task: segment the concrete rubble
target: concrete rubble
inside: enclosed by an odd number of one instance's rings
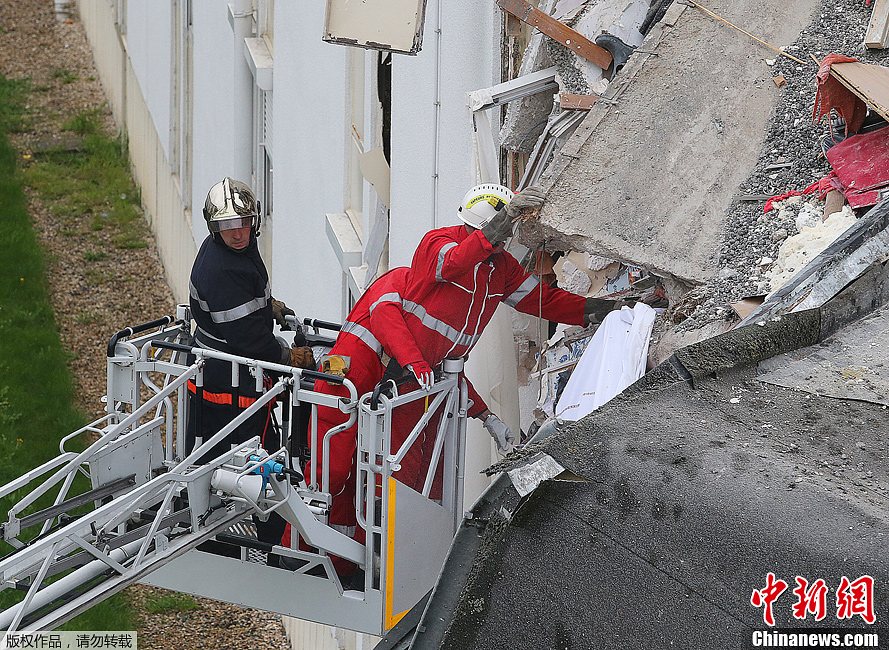
[[[560,285],[593,296],[608,296],[613,287],[595,281],[598,261],[584,268],[584,260],[608,260],[622,268],[637,266],[654,275],[670,303],[657,328],[652,358],[659,361],[677,346],[733,327],[739,317],[730,306],[743,298],[768,294],[799,270],[800,261],[787,260],[788,250],[800,243],[795,199],[778,211],[763,212],[765,199],[809,186],[832,171],[823,151],[837,141],[837,119],[811,120],[819,61],[831,52],[843,52],[872,65],[889,60],[886,50],[865,49],[862,38],[871,10],[858,0],[841,0],[821,6],[814,0],[798,0],[778,6],[766,0],[752,0],[741,3],[708,3],[707,10],[786,52],[784,56],[686,2],[663,3],[667,14],[661,22],[643,28],[648,34],[625,68],[604,89],[589,75],[571,73],[596,67],[538,32],[527,49],[529,69],[556,64],[561,89],[602,96],[567,141],[561,139],[540,180],[549,197],[538,222],[524,225],[520,238],[533,249],[565,252],[554,266]],[[589,2],[545,2],[543,8],[590,38],[604,30],[600,19],[620,27],[622,35],[644,15],[641,5],[628,0]],[[528,123],[540,126],[547,108],[558,114],[547,93],[523,101],[545,101],[546,106],[510,105],[502,135],[506,144],[521,131],[529,139]],[[826,218],[843,207],[841,194],[817,189],[804,198],[803,209]],[[869,128],[880,128],[884,99],[873,93]],[[779,76],[785,82],[781,88],[771,81]],[[830,233],[839,235],[833,218]]]

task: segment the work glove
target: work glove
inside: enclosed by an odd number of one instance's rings
[[[494,216],[490,222],[481,229],[490,244],[495,247],[505,242],[513,233],[513,222],[529,211],[537,211],[544,203],[544,193],[536,186],[530,186],[514,196],[512,200]]]
[[[483,421],[483,425],[488,431],[495,442],[499,451],[505,452],[511,446],[515,443],[516,437],[508,425],[491,412]]]
[[[407,365],[407,369],[413,374],[420,386],[425,390],[430,390],[434,382],[434,377],[433,372],[429,364],[424,361],[420,361],[416,363]]]
[[[634,307],[636,301],[628,300],[614,300],[594,298],[591,297],[586,299],[584,310],[584,325],[601,323],[604,319],[611,311],[620,309],[624,306]]]
[[[312,349],[306,346],[298,346],[290,348],[290,365],[297,368],[308,369],[314,369],[316,365],[315,362]]]
[[[271,301],[272,307],[272,311],[274,319],[281,329],[286,330],[290,329],[290,325],[285,318],[287,316],[295,316],[295,312],[291,309],[283,302],[273,298]]]
[[[507,214],[512,222],[523,216],[528,212],[536,212],[542,207],[546,196],[539,186],[533,185],[527,187],[519,193],[515,195],[506,207]]]
[[[491,246],[496,247],[504,243],[513,233],[513,228],[512,221],[508,213],[508,205],[498,211],[494,216],[489,223],[482,227],[482,233],[491,245]]]

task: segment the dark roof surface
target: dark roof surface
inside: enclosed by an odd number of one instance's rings
[[[501,522],[476,560],[477,572],[465,591],[441,646],[451,648],[583,648],[738,647],[753,628],[763,628],[762,611],[749,605],[752,591],[763,587],[769,571],[794,585],[793,577],[824,578],[834,589],[842,576],[874,575],[878,585],[889,582],[889,517],[886,512],[886,412],[878,405],[820,397],[761,384],[749,370],[699,382],[696,387],[681,383],[625,398],[543,445],[543,450],[584,481],[548,481],[519,504],[508,522]],[[775,608],[779,625],[790,624],[793,599],[789,591]],[[877,612],[887,613],[886,591],[878,592]]]
[[[830,305],[733,331],[684,349],[597,412],[494,468],[501,471],[520,466],[546,453],[568,470],[522,499],[502,473],[463,526],[412,643],[412,648],[657,648],[740,647],[753,629],[763,628],[762,611],[750,605],[752,590],[763,588],[769,571],[792,585],[774,608],[779,625],[801,624],[792,619],[794,577],[823,578],[831,589],[825,625],[836,624],[834,592],[843,574],[853,579],[865,574],[875,577],[877,619],[889,611],[884,585],[889,583],[888,410],[867,401],[831,398],[763,382],[758,378],[757,363],[772,356],[771,371],[802,356],[822,337],[822,313],[831,311]],[[882,318],[880,314],[852,324],[839,337]],[[862,625],[859,617],[842,625]],[[874,340],[884,350],[889,341]]]

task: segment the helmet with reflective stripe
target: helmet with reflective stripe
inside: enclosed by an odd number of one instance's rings
[[[209,230],[215,236],[220,231],[246,227],[252,227],[254,236],[259,235],[261,217],[260,212],[260,205],[251,189],[245,183],[227,177],[212,186],[208,193],[203,210],[203,214]]]
[[[505,186],[494,184],[484,184],[473,187],[466,193],[457,212],[457,216],[466,224],[476,229],[480,229],[487,225],[498,211],[509,203],[513,197],[513,192]]]

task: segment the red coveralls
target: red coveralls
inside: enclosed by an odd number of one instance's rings
[[[541,283],[537,278],[527,273],[509,253],[495,250],[479,229],[470,233],[464,225],[431,230],[418,245],[410,269],[396,269],[378,279],[365,293],[350,313],[331,352],[351,357],[347,376],[356,386],[360,395],[372,390],[386,371],[380,353],[393,357],[403,367],[423,359],[434,369],[446,358],[465,357],[476,343],[502,301],[519,311],[566,324],[583,324],[585,298]],[[335,496],[330,515],[330,524],[356,526],[354,510],[356,426],[333,436],[330,446],[330,491]],[[346,420],[346,415],[336,409],[318,408],[318,439],[312,443],[318,451],[325,431]],[[412,476],[422,481],[426,473],[421,457],[427,455],[419,450],[413,463],[405,458],[397,479],[412,487]],[[468,416],[477,416],[488,407],[467,381],[472,404]],[[314,390],[330,394],[346,395],[342,387],[318,380]],[[399,427],[393,422],[393,449],[409,434],[410,426]],[[320,451],[318,455],[318,482],[321,475]]]

